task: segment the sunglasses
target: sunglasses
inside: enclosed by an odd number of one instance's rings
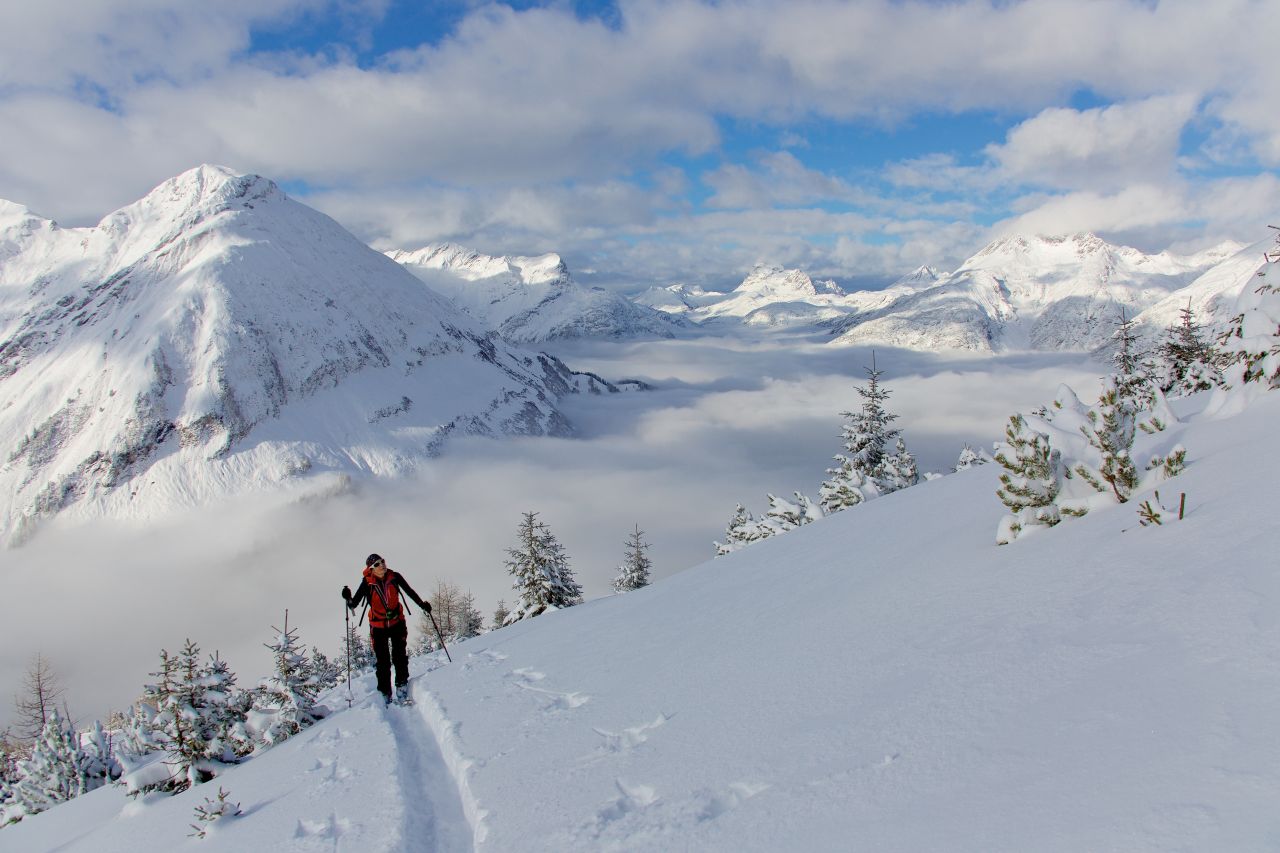
[[[379,568],[387,566],[384,560],[379,560],[374,562],[371,566],[373,568]]]

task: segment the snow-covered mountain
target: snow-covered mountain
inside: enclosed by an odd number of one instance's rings
[[[86,515],[139,516],[283,483],[331,486],[345,474],[402,472],[435,453],[450,434],[566,434],[571,426],[557,409],[557,399],[584,384],[600,389],[608,383],[573,373],[556,359],[512,349],[390,259],[364,245],[329,218],[290,199],[271,180],[204,165],[164,183],[141,200],[105,217],[96,227],[65,229],[12,203],[0,203],[0,441],[5,445],[0,480],[0,540],[19,538],[36,521],[64,511]]]
[[[993,242],[950,274],[923,266],[882,289],[845,292],[832,282],[815,283],[804,271],[759,265],[729,293],[710,293],[689,284],[650,289],[635,299],[643,304],[702,323],[825,328],[836,345],[882,345],[925,350],[1095,350],[1109,339],[1122,309],[1132,318],[1164,302],[1185,305],[1188,294],[1181,289],[1197,282],[1193,302],[1208,313],[1230,303],[1239,287],[1233,270],[1248,263],[1231,259],[1245,247],[1232,242],[1186,257],[1164,252],[1150,256],[1131,248],[1111,245],[1090,233],[1065,237],[1011,237]],[[1152,314],[1152,322],[1170,312],[1164,307]]]
[[[1009,350],[1094,350],[1109,341],[1122,310],[1132,318],[1191,283],[1208,269],[1226,261],[1243,247],[1233,242],[1187,258],[1166,253],[1147,255],[1128,247],[1112,246],[1091,233],[1066,237],[1010,237],[993,242],[953,272],[876,310],[854,314],[835,325],[836,341],[843,344],[880,344],[920,349]]]
[[[671,337],[678,324],[667,315],[599,288],[587,288],[576,284],[559,255],[549,254],[536,257],[492,257],[449,243],[430,245],[421,249],[391,251],[386,254],[439,293],[445,295],[481,323],[498,331],[507,341],[533,343],[562,338],[590,337],[595,338]]]
[[[1274,500],[1280,457],[1272,451],[1280,394],[1267,394],[1237,418],[1186,416],[1171,428],[1190,451],[1187,471],[1160,487],[1167,505],[1186,495],[1186,519],[1140,527],[1134,506],[1150,492],[997,548],[997,465],[981,466],[889,495],[634,591],[539,617],[455,645],[450,664],[438,654],[413,661],[415,708],[380,708],[369,676],[357,677],[350,711],[343,684],[326,700],[337,712],[315,727],[182,794],[127,799],[120,788],[105,787],[0,830],[4,849],[131,853],[196,845],[200,850],[524,851],[896,851],[1273,850],[1280,765],[1274,721],[1280,705],[1280,589],[1274,576],[1280,529],[1256,513]],[[243,813],[217,822],[204,840],[190,840],[194,810],[221,790]]]

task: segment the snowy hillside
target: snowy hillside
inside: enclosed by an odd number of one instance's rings
[[[560,256],[553,254],[534,257],[491,257],[446,242],[411,251],[391,251],[386,254],[414,274],[435,291],[448,297],[482,324],[498,331],[507,341],[532,343],[561,338],[598,338],[671,337],[678,324],[666,315],[598,288],[585,288],[575,283]]]
[[[346,474],[394,474],[433,454],[450,434],[566,434],[571,427],[556,407],[558,397],[593,379],[574,375],[557,360],[511,349],[399,266],[363,244],[327,217],[292,200],[267,179],[205,165],[162,184],[143,199],[106,217],[97,227],[64,229],[13,204],[0,203],[0,440],[5,448],[0,476],[0,540],[21,539],[38,520],[65,511],[76,515],[142,516],[288,482],[311,488],[339,488]]]
[[[224,787],[244,814],[220,822],[199,847],[208,850],[744,851],[861,849],[883,851],[1265,850],[1275,846],[1274,802],[1280,793],[1280,745],[1274,735],[1280,698],[1280,590],[1274,567],[1280,532],[1255,510],[1273,502],[1280,461],[1271,451],[1280,395],[1272,391],[1235,418],[1197,416],[1206,396],[1184,401],[1175,436],[1190,449],[1188,470],[1161,487],[1165,501],[1187,494],[1186,520],[1140,528],[1133,503],[1102,509],[1003,547],[994,546],[996,465],[983,466],[892,494],[638,590],[529,620],[455,646],[451,665],[436,657],[415,660],[415,709],[371,705],[369,677],[359,679],[352,711],[339,692],[328,697],[339,711],[316,727],[181,795],[129,802],[118,788],[101,789],[0,831],[5,850],[163,851],[187,844],[194,807]]]
[[[1131,318],[1163,300],[1244,247],[1231,243],[1187,258],[1164,253],[1149,256],[1129,247],[1114,246],[1089,233],[1062,238],[1014,237],[996,241],[937,282],[870,312],[861,312],[835,326],[838,344],[880,344],[920,349],[1011,350],[1095,350],[1110,339],[1122,309]]]

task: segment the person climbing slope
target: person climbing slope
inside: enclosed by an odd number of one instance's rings
[[[418,595],[399,573],[391,570],[381,556],[375,553],[367,557],[362,580],[353,596],[349,586],[343,586],[342,595],[348,608],[353,610],[363,602],[368,602],[371,645],[374,651],[377,687],[388,704],[392,701],[391,682],[391,667],[394,662],[395,671],[396,701],[407,702],[408,663],[407,646],[407,622],[400,598],[401,592],[429,614],[432,606]]]

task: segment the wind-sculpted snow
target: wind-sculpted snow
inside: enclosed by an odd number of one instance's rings
[[[436,291],[450,298],[464,311],[512,342],[531,343],[567,338],[600,338],[671,337],[680,324],[666,315],[599,288],[585,288],[575,283],[560,256],[551,254],[535,257],[492,257],[445,242],[410,251],[394,251],[386,253]]]
[[[362,244],[330,219],[294,201],[265,179],[206,165],[175,178],[91,228],[63,229],[10,203],[0,206],[0,437],[6,445],[0,476],[0,539],[21,539],[40,520],[67,510],[88,515],[140,516],[286,482],[326,488],[326,477],[358,473],[387,474],[409,469],[454,434],[568,435],[572,428],[557,408],[558,395],[579,391],[571,370],[551,358],[514,350],[387,258]],[[597,377],[598,388],[617,390]]]

